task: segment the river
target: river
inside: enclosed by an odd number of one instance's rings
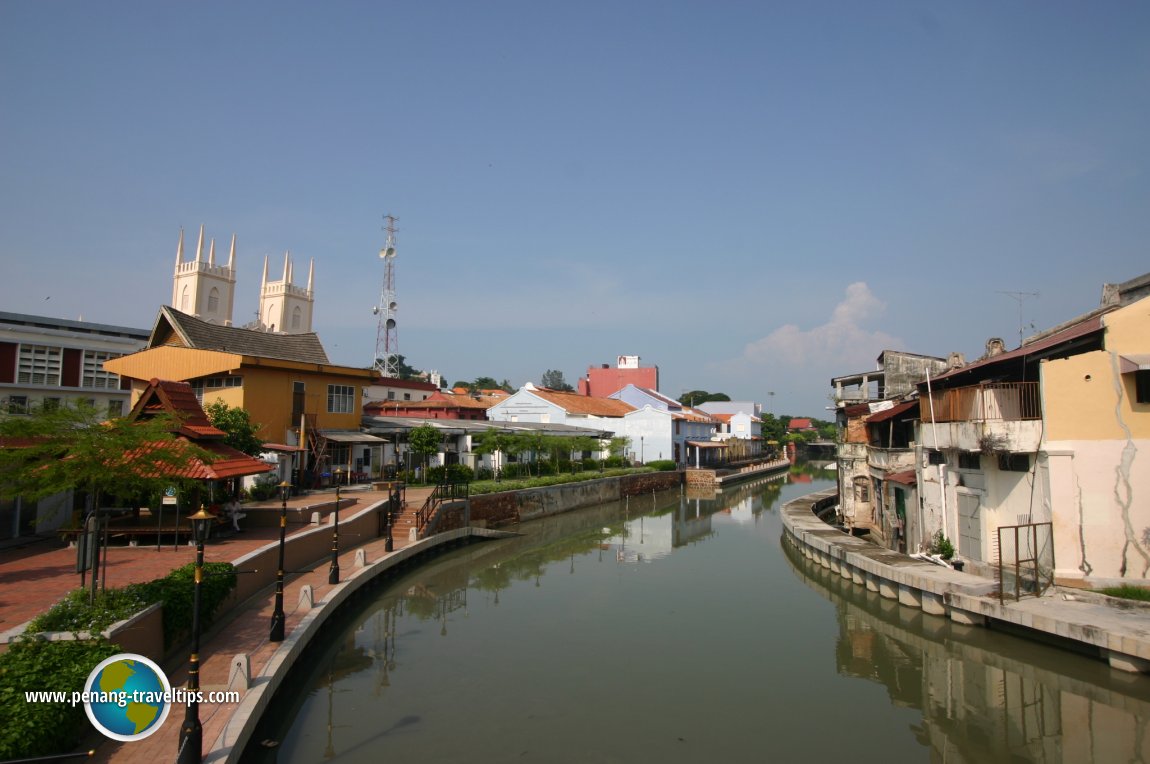
[[[522,537],[471,544],[387,580],[339,614],[302,658],[265,715],[243,760],[290,762],[699,762],[788,761],[1103,762],[1150,761],[1150,679],[1112,670],[1101,661],[985,629],[961,626],[881,598],[809,563],[783,542],[777,508],[794,497],[833,486],[833,474],[800,473],[707,494],[670,492],[638,497],[521,525]]]

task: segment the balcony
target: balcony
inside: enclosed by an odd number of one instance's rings
[[[937,450],[954,449],[969,452],[1032,453],[1038,450],[1042,432],[1039,383],[990,383],[935,392],[921,403],[921,441],[925,448]]]
[[[915,468],[915,453],[914,449],[895,448],[891,449],[872,447],[867,451],[867,460],[869,468],[886,472],[892,472]]]
[[[1021,382],[1017,383],[988,383],[967,387],[936,391],[919,405],[923,422],[962,422],[1021,421],[1041,419],[1040,390],[1037,382]]]

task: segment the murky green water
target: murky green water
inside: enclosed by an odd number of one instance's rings
[[[813,482],[761,481],[706,498],[667,493],[584,510],[522,526],[523,538],[477,544],[445,555],[379,588],[377,597],[349,607],[296,667],[244,758],[284,762],[487,762],[998,761],[1103,762],[1150,761],[1150,679],[1115,672],[1102,662],[983,629],[961,627],[883,599],[809,564],[782,542],[777,508],[790,499],[834,484],[818,477]]]

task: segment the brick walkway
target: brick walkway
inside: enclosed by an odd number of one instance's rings
[[[76,550],[41,543],[4,553],[0,566],[0,632],[22,624],[78,586],[81,578],[75,572]],[[252,678],[257,677],[279,645],[267,640],[274,603],[274,589],[268,589],[217,620],[221,625],[201,641],[200,685],[203,692],[227,689],[232,659],[238,654],[248,654]],[[110,587],[152,580],[194,560],[194,548],[186,546],[173,549],[170,542],[165,546],[114,547],[108,550],[107,583]],[[174,706],[162,728],[145,740],[128,744],[102,739],[83,741],[82,745],[96,745],[96,755],[90,762],[158,762],[175,761],[184,708]],[[311,584],[316,603],[328,592],[328,560],[322,560],[307,571],[291,576],[285,584],[286,631],[289,635],[304,615],[298,609],[300,589]],[[256,528],[211,542],[205,549],[205,561],[231,561],[278,539],[278,528]],[[209,751],[235,709],[235,704],[200,705],[204,752]],[[340,571],[353,571],[357,549],[364,549],[369,561],[384,555],[384,539],[375,539],[340,554]],[[177,656],[164,666],[173,688],[186,686],[186,657]],[[344,494],[360,499],[355,512],[388,498],[386,492],[358,491]],[[405,512],[420,508],[431,488],[408,488]],[[288,507],[303,506],[324,500],[315,494],[289,500]],[[394,550],[402,549],[408,542],[407,533],[393,534]],[[297,533],[311,526],[299,526],[288,530]]]

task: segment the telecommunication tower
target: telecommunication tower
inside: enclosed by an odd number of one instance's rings
[[[397,217],[386,214],[386,242],[379,254],[385,265],[385,271],[380,303],[372,310],[378,317],[377,334],[374,367],[382,376],[391,378],[398,377],[398,364],[399,360],[396,317],[397,307],[395,286],[396,228]]]

